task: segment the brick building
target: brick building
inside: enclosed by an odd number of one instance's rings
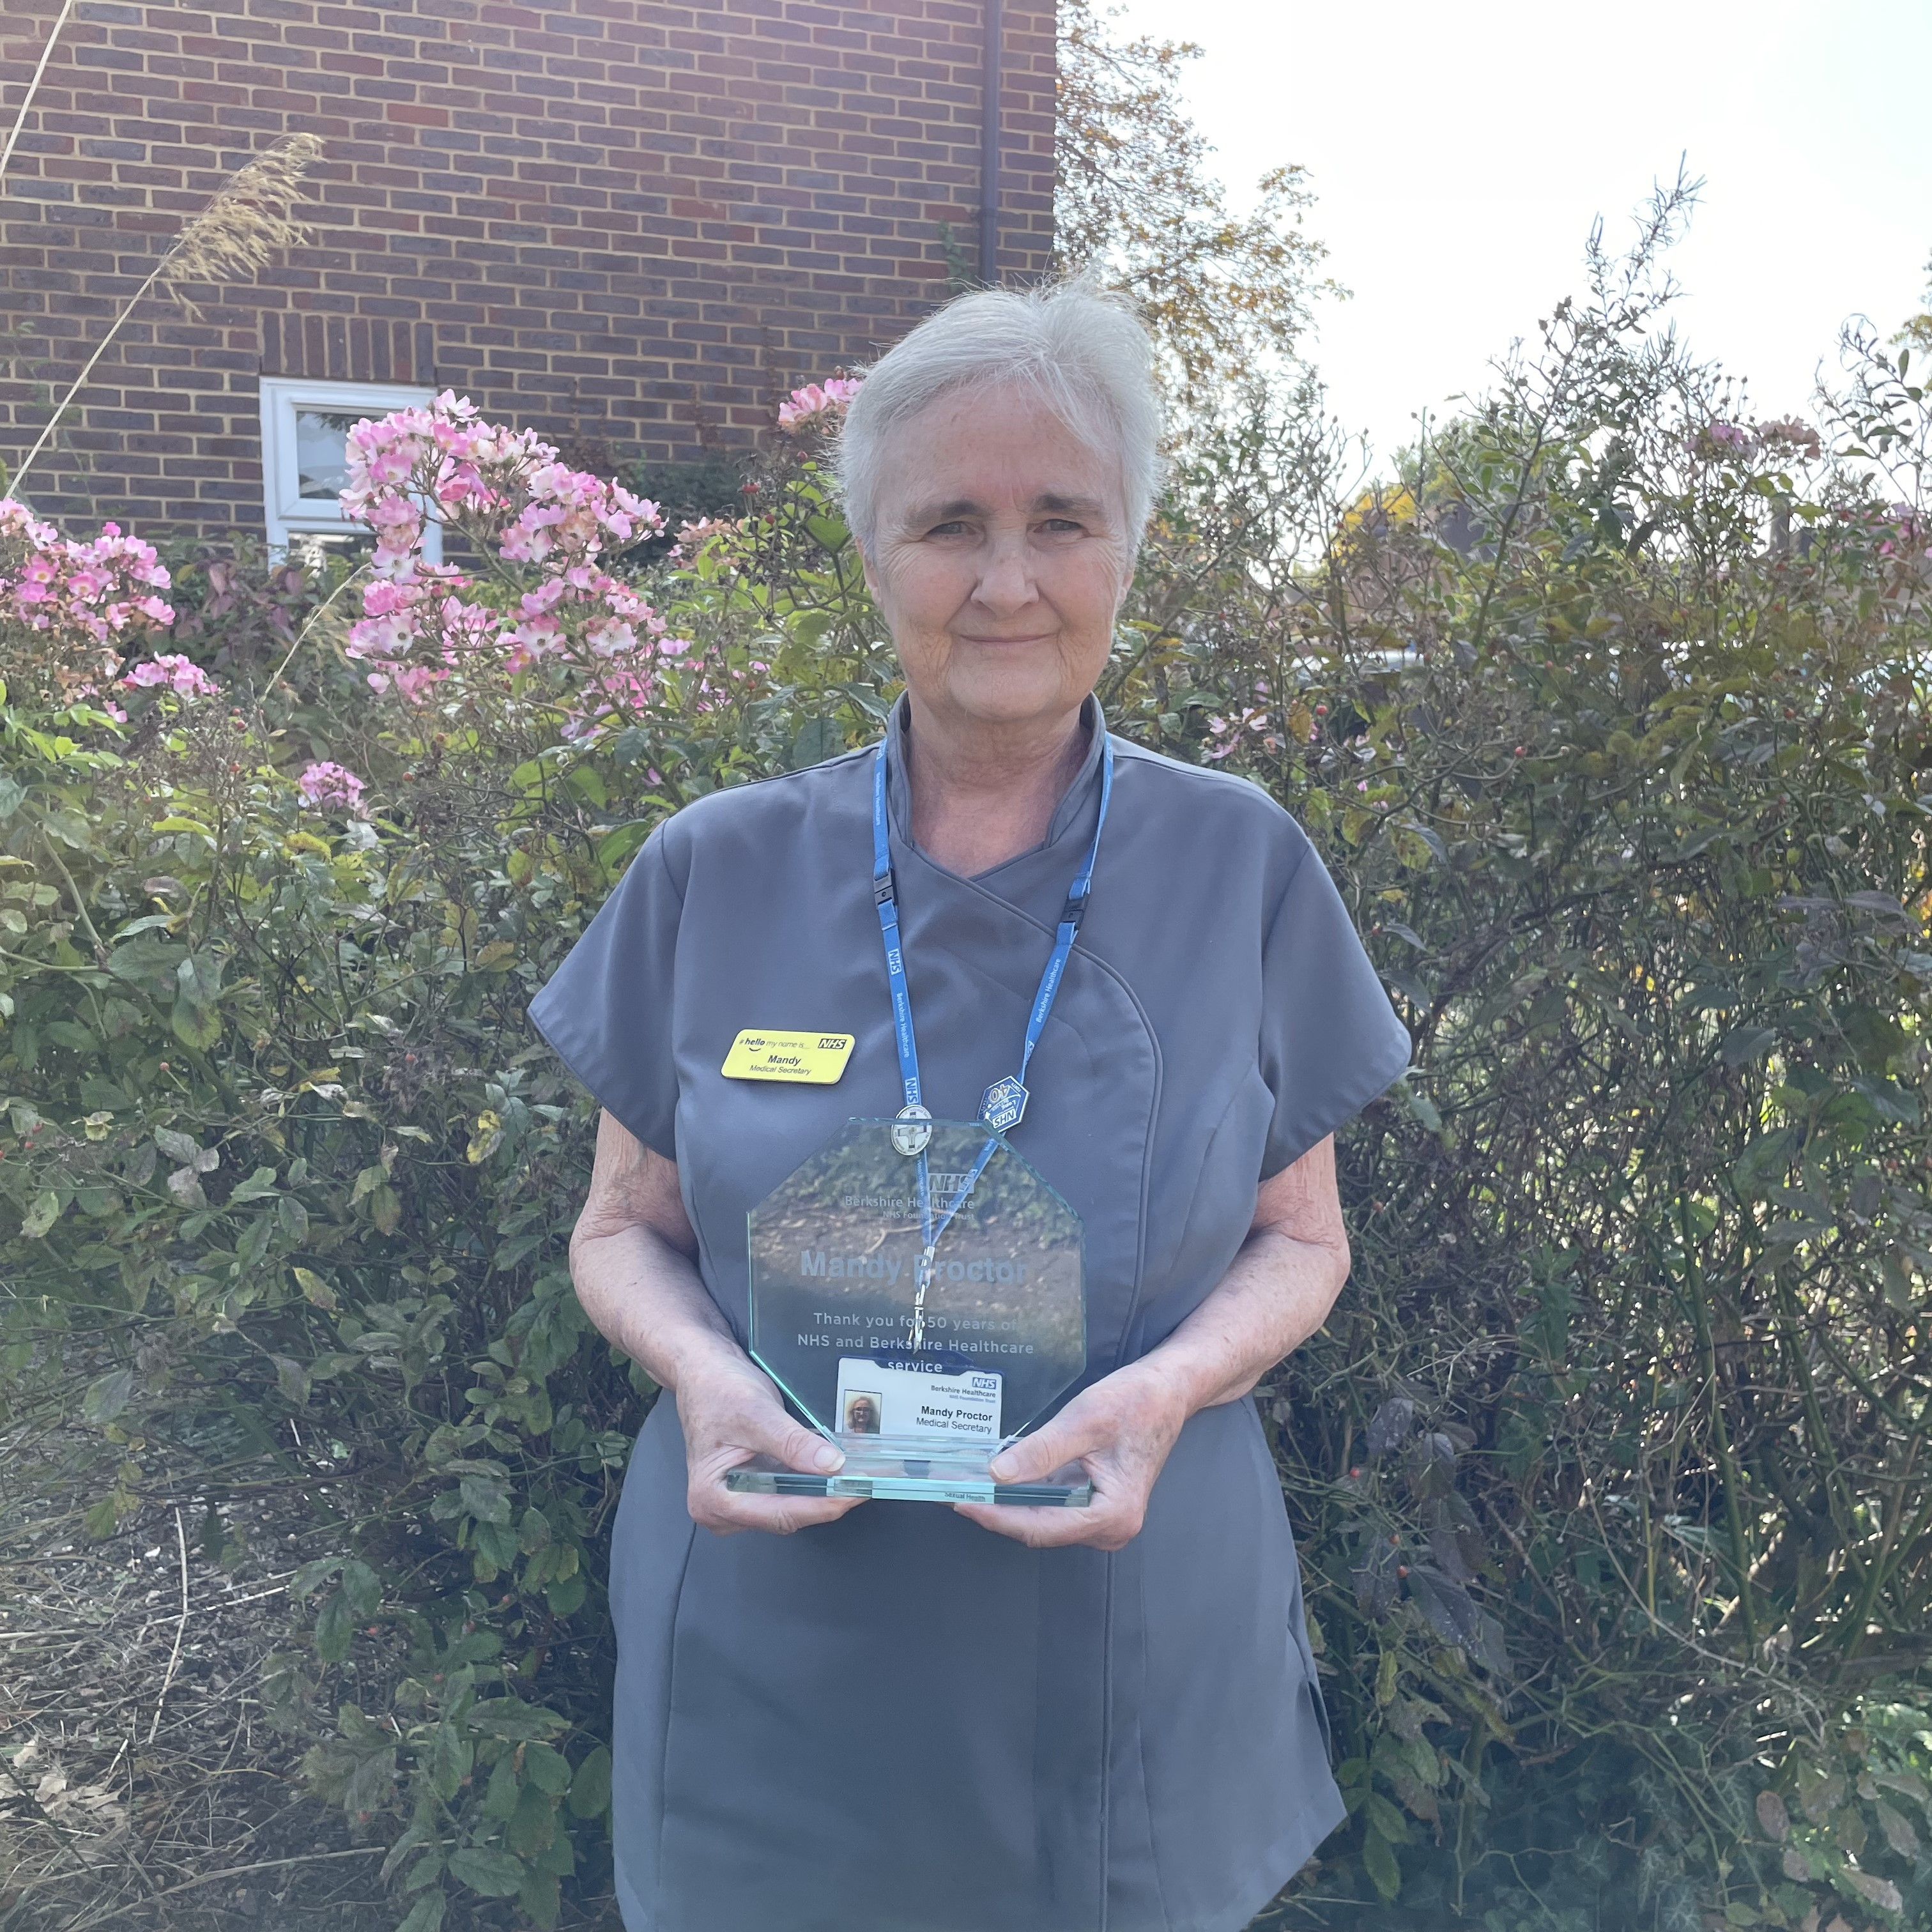
[[[1021,282],[1045,268],[1052,235],[1054,0],[562,0],[550,10],[490,0],[80,1],[61,32],[0,190],[4,302],[0,455],[16,467],[67,385],[180,226],[234,170],[284,134],[310,131],[326,144],[304,210],[313,238],[247,286],[208,292],[198,322],[151,298],[126,325],[26,488],[37,509],[66,519],[114,513],[149,535],[326,530],[346,422],[448,386],[502,418],[533,425],[596,467],[643,462],[649,478],[726,454],[758,435],[789,388],[878,351],[965,275]],[[0,140],[12,125],[62,0],[7,0],[0,28]]]

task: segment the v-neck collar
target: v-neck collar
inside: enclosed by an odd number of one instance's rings
[[[1080,721],[1088,733],[1084,760],[1054,810],[1044,839],[977,874],[962,875],[945,866],[916,843],[912,836],[909,773],[910,700],[902,694],[893,708],[887,726],[892,746],[888,764],[888,812],[894,836],[938,870],[979,885],[990,885],[1006,870],[1056,846],[1071,832],[1087,824],[1096,796],[1106,726],[1096,698],[1090,694],[1082,704]]]

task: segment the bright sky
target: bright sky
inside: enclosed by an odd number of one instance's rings
[[[1840,326],[1862,312],[1888,334],[1921,306],[1932,226],[1932,0],[1627,0],[1612,8],[1547,0],[1383,0],[1368,8],[1305,0],[1126,0],[1118,26],[1202,45],[1186,84],[1192,109],[1232,190],[1284,161],[1304,164],[1318,197],[1308,226],[1329,248],[1328,270],[1354,297],[1324,308],[1314,353],[1339,417],[1386,452],[1414,439],[1415,412],[1483,384],[1487,362],[1582,284],[1581,246],[1598,213],[1617,245],[1654,179],[1673,176],[1681,152],[1708,186],[1673,266],[1686,292],[1676,313],[1691,347],[1749,379],[1754,412],[1772,416],[1807,407],[1820,360],[1833,371]]]

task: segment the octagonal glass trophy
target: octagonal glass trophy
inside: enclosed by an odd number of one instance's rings
[[[1040,1420],[1084,1371],[1086,1354],[1082,1222],[1066,1203],[988,1123],[854,1119],[749,1215],[750,1352],[804,1417],[844,1452],[844,1468],[830,1477],[748,1466],[730,1472],[728,1487],[754,1492],[1082,1507],[1092,1498],[1088,1483],[996,1484],[988,1467],[994,1454]]]

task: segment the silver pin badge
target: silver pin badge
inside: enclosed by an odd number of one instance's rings
[[[980,1119],[991,1130],[1004,1133],[1020,1123],[1024,1114],[1028,1097],[1028,1090],[1016,1076],[1006,1076],[993,1083],[983,1094]]]
[[[922,1106],[908,1105],[896,1116],[890,1134],[893,1148],[903,1156],[916,1156],[925,1150],[932,1138],[932,1113]]]

